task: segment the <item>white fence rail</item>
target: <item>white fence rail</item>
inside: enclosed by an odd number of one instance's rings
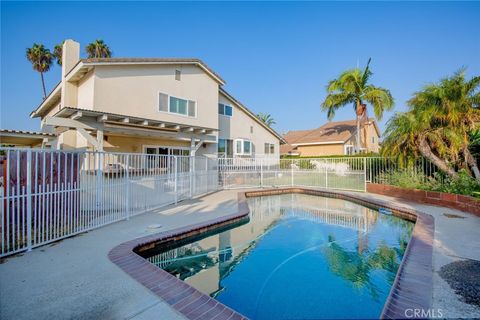
[[[40,149],[22,149],[0,148],[1,153],[0,178],[0,233],[1,241],[0,256],[22,251],[124,219],[137,214],[182,200],[218,190],[218,160],[204,157],[192,157],[115,153],[55,151]]]
[[[356,158],[282,159],[274,161],[270,159],[224,159],[220,158],[219,162],[221,186],[228,189],[235,188],[247,188],[281,186],[300,186],[333,189],[337,189],[359,191],[365,191],[366,185],[366,158]]]

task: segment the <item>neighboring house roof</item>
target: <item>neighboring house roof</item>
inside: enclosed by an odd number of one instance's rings
[[[289,131],[284,137],[288,144],[281,147],[281,154],[294,153],[297,146],[306,145],[338,144],[343,144],[349,140],[356,133],[356,120],[329,122],[318,128],[309,130]],[[367,123],[373,123],[379,137],[380,135],[380,131],[374,119],[370,118]]]
[[[52,133],[38,132],[18,130],[0,129],[0,144],[15,145],[32,145],[37,144],[42,142],[44,138],[53,138],[57,136]]]
[[[281,144],[287,142],[284,138],[283,136],[278,133],[272,128],[267,125],[260,119],[250,110],[244,105],[227,92],[226,90],[220,87],[219,91],[222,94],[228,99],[234,103],[242,110],[254,120],[264,127],[265,129],[271,133],[276,137],[279,139]]]

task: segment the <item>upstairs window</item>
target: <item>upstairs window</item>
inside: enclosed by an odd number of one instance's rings
[[[179,70],[175,70],[175,80],[180,81],[181,79],[181,71]]]
[[[167,95],[163,93],[159,93],[159,111],[173,113],[187,116],[192,117],[196,117],[196,102],[191,100],[183,99]]]
[[[218,111],[220,115],[231,116],[232,116],[233,112],[233,108],[230,106],[222,104],[219,104],[218,107]]]

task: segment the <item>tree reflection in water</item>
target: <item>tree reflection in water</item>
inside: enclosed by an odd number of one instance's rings
[[[401,260],[405,252],[408,240],[401,238],[399,240],[399,248],[395,249],[388,246],[383,240],[374,251],[366,250],[362,252],[358,250],[349,250],[338,244],[333,236],[329,234],[327,246],[322,246],[321,250],[325,257],[332,272],[350,283],[357,289],[366,288],[369,292],[373,299],[377,301],[380,296],[379,290],[371,280],[370,276],[373,270],[378,270],[385,271],[389,283],[392,284],[394,280]]]

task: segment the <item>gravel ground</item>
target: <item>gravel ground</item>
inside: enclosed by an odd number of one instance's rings
[[[445,265],[441,267],[439,274],[450,286],[456,293],[462,297],[464,302],[473,305],[480,307],[480,261],[467,259],[453,262]]]

